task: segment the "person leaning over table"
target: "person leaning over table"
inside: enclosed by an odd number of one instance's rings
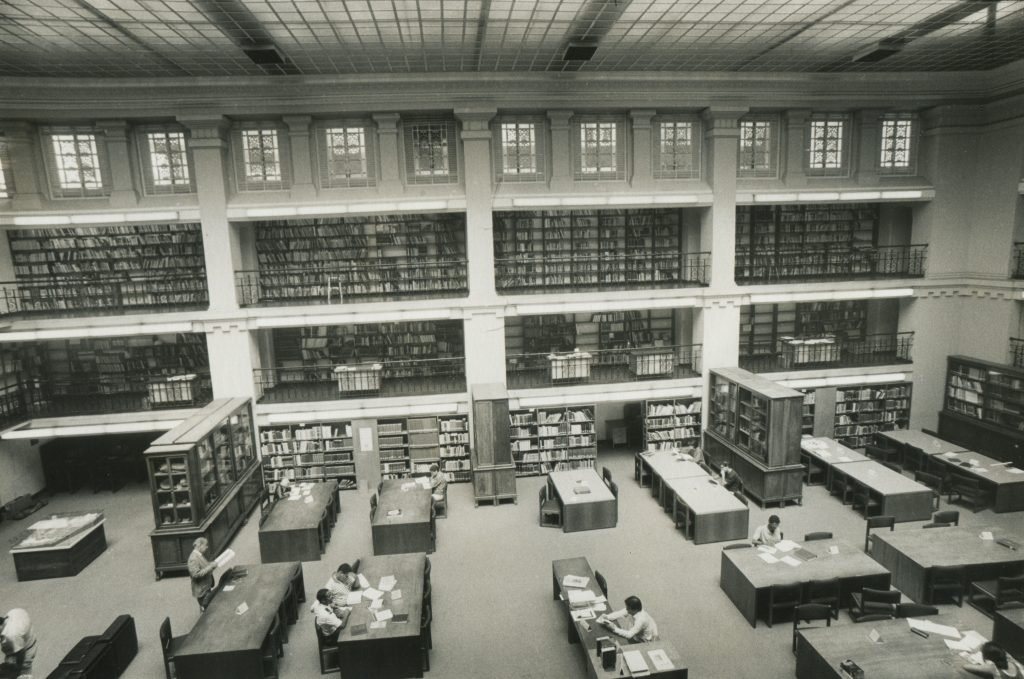
[[[732,491],[739,490],[741,483],[740,478],[736,471],[732,468],[728,462],[724,461],[720,464],[719,477],[719,481],[727,490]]]
[[[603,625],[611,632],[627,639],[629,643],[637,643],[658,640],[658,626],[653,619],[643,608],[641,600],[635,596],[630,596],[625,599],[625,608],[599,617],[596,622]],[[624,617],[628,614],[633,620],[633,625],[628,629],[623,629],[613,622]]]
[[[333,602],[331,593],[325,587],[317,591],[316,598],[310,609],[314,615],[316,627],[321,635],[326,638],[335,638],[347,622],[348,616],[352,609],[346,606],[339,606]]]
[[[993,642],[986,642],[981,646],[982,664],[967,664],[962,668],[967,672],[984,677],[990,677],[994,679],[1017,679],[1024,676],[1024,669],[998,645]]]
[[[763,544],[771,546],[775,545],[783,539],[783,533],[778,529],[781,522],[781,518],[774,514],[769,517],[767,525],[757,526],[751,539],[754,545],[759,545]]]
[[[280,480],[276,485],[274,489],[273,496],[275,500],[283,499],[289,495],[291,490],[290,480],[286,477]]]
[[[0,677],[15,679],[31,679],[31,672],[36,652],[36,640],[29,615],[24,609],[14,608],[7,612],[5,616],[0,617],[0,649],[4,654],[4,660],[0,667]]]
[[[336,604],[343,604],[347,596],[350,592],[359,588],[359,581],[357,576],[352,567],[349,563],[341,563],[337,569],[324,586]]]
[[[214,594],[214,578],[213,573],[217,565],[208,561],[206,557],[208,546],[208,539],[200,537],[193,542],[193,550],[189,556],[187,566],[191,581],[192,594],[197,599],[201,612],[205,610]]]

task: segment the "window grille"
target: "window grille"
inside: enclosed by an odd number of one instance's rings
[[[753,118],[740,121],[738,152],[738,177],[775,177],[778,173],[779,121],[775,118]]]
[[[372,186],[376,184],[377,168],[372,125],[364,121],[335,121],[323,123],[317,130],[317,148],[320,184],[324,188],[343,188]]]
[[[410,184],[449,184],[458,182],[458,147],[455,120],[432,120],[410,120],[403,123],[404,130],[407,179]]]
[[[583,119],[576,120],[574,125],[575,141],[573,145],[575,165],[575,180],[580,181],[609,180],[624,180],[626,176],[625,158],[626,154],[625,139],[625,126],[621,119]]]
[[[43,128],[42,135],[45,162],[51,194],[54,198],[77,198],[109,195],[109,164],[104,134],[89,128]]]
[[[654,178],[700,178],[700,133],[699,124],[692,120],[664,119],[654,119],[654,143],[655,147],[654,170]]]

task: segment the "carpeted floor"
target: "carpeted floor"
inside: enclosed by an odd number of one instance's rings
[[[431,671],[425,676],[438,678],[545,679],[586,676],[578,647],[567,644],[563,614],[551,597],[551,559],[583,555],[607,577],[611,602],[618,608],[626,595],[638,594],[659,625],[662,637],[672,641],[687,660],[691,677],[793,677],[795,662],[790,649],[791,625],[751,628],[718,587],[721,543],[696,546],[682,538],[648,492],[634,482],[632,453],[602,450],[598,463],[610,467],[620,487],[619,525],[614,529],[567,534],[538,526],[537,492],[543,477],[519,479],[519,504],[474,508],[470,484],[452,484],[449,490],[449,518],[438,520],[438,550],[431,556],[434,614]],[[154,579],[148,534],[153,524],[148,488],[138,483],[114,493],[57,495],[42,512],[22,521],[0,523],[0,544],[12,545],[28,523],[54,511],[104,509],[108,549],[77,577],[17,583],[11,557],[0,558],[0,610],[23,606],[31,613],[39,641],[35,678],[45,677],[80,636],[100,633],[116,615],[127,612],[135,616],[139,637],[139,654],[123,676],[133,679],[157,679],[164,674],[157,630],[165,615],[170,617],[175,635],[185,635],[200,615],[185,577]],[[863,545],[864,519],[817,486],[805,489],[804,505],[764,510],[751,506],[751,529],[778,512],[786,536],[798,539],[811,530],[828,530],[857,545]],[[323,559],[303,564],[309,599],[338,563],[372,554],[366,491],[344,491],[340,518]],[[281,665],[281,679],[319,676],[316,644],[307,610],[291,633]],[[1020,530],[1020,515],[961,510],[961,525]],[[233,542],[238,564],[259,562],[256,521],[250,521]],[[960,617],[962,627],[991,635],[991,622],[971,607],[942,606]],[[896,530],[917,530],[922,523],[902,523]],[[852,624],[844,612],[837,624]]]

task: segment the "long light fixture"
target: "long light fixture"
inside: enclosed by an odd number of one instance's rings
[[[519,316],[558,313],[591,312],[630,310],[640,310],[656,308],[685,308],[697,306],[697,298],[687,297],[685,298],[673,298],[612,300],[597,302],[567,302],[536,304],[523,304],[515,305],[515,315]]]
[[[569,207],[614,205],[618,206],[629,205],[680,205],[711,204],[713,199],[711,193],[702,192],[690,194],[618,195],[585,195],[555,196],[545,195],[496,198],[493,204],[497,208],[520,207]]]
[[[401,406],[385,406],[373,408],[362,408],[316,411],[307,411],[280,413],[269,413],[264,416],[269,424],[299,424],[314,421],[348,420],[366,418],[391,417],[432,414],[450,414],[459,412],[461,405],[455,402],[446,403],[405,405]]]
[[[742,192],[736,194],[736,200],[737,204],[762,203],[792,203],[823,202],[897,200],[926,200],[934,197],[934,190],[912,189],[904,190],[880,190],[818,191],[754,193]]]
[[[909,297],[914,295],[914,288],[885,288],[881,289],[855,290],[843,290],[817,293],[811,292],[797,292],[750,295],[750,304],[762,304],[813,301],[838,301],[868,299],[883,299]]]
[[[181,219],[181,214],[177,211],[167,210],[169,211],[148,211],[113,213],[81,213],[69,215],[16,215],[10,218],[10,223],[17,226],[34,226],[80,224],[104,224],[150,222],[173,222]]]
[[[660,389],[624,390],[617,389],[604,391],[599,393],[589,393],[581,394],[580,398],[585,398],[588,403],[631,401],[659,398],[685,398],[700,395],[700,391],[694,387],[669,387]],[[518,398],[519,408],[556,406],[564,405],[567,397],[565,394],[555,394],[542,396],[527,396]]]
[[[831,377],[782,380],[777,382],[784,386],[795,389],[806,388],[815,388],[831,386],[843,386],[866,385],[905,381],[907,377],[906,373],[884,373],[880,374],[856,375],[848,375]]]
[[[453,198],[451,199],[429,199],[364,203],[330,204],[318,204],[295,206],[236,207],[228,209],[228,218],[236,220],[250,218],[280,217],[316,215],[353,214],[374,214],[400,212],[418,212],[454,210],[465,210],[466,204],[465,198]]]
[[[310,325],[329,325],[343,323],[381,323],[403,321],[432,320],[439,320],[459,318],[459,310],[448,307],[418,310],[402,310],[391,312],[384,311],[365,313],[347,311],[334,314],[300,315],[288,315],[256,318],[252,322],[259,328],[294,327]],[[5,336],[0,333],[0,338]]]
[[[0,333],[0,343],[8,342],[87,337],[98,337],[136,335],[181,333],[193,333],[193,326],[191,322],[180,322],[178,323],[166,323],[105,326],[92,326],[80,328],[43,329],[7,332]]]
[[[0,435],[0,439],[7,440],[95,435],[160,431],[168,431],[184,421],[184,418],[175,420],[151,420],[145,421],[84,425],[12,429]]]

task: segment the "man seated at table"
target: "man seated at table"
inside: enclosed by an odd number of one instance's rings
[[[766,545],[773,546],[783,539],[783,533],[778,529],[781,522],[781,518],[774,514],[769,517],[767,525],[761,525],[756,528],[752,537],[752,541],[754,545]]]
[[[596,621],[607,628],[610,632],[627,639],[629,643],[639,643],[658,640],[658,630],[657,625],[653,619],[643,608],[641,600],[635,596],[630,596],[625,599],[625,608],[617,611],[599,616]],[[632,618],[632,625],[627,629],[617,626],[614,621],[627,617]]]
[[[739,476],[727,461],[723,461],[720,465],[719,474],[719,481],[728,491],[735,491],[739,490],[742,484]]]
[[[336,640],[338,634],[345,625],[352,608],[345,606],[339,606],[333,602],[331,592],[325,588],[321,588],[316,595],[316,600],[311,606],[310,610],[314,614],[315,622],[318,631],[324,638]]]
[[[441,472],[440,474],[438,464],[430,464],[430,479],[432,498],[435,503],[442,501],[445,495],[447,484],[447,480]]]
[[[348,594],[354,590],[359,589],[359,581],[357,575],[352,567],[349,563],[342,563],[338,567],[334,574],[330,577],[324,587],[329,593],[333,601],[337,604],[344,604]]]

